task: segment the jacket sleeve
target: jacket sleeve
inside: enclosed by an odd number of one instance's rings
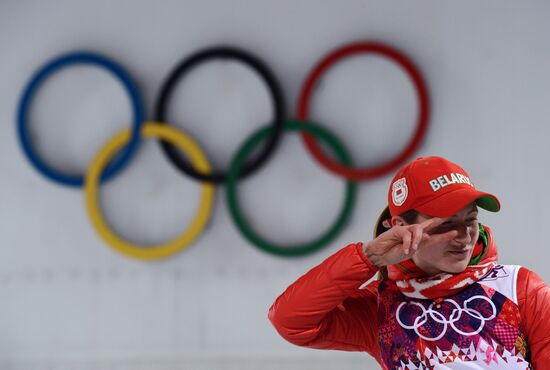
[[[278,297],[270,309],[268,317],[280,335],[288,341],[296,345],[320,349],[333,349],[349,351],[367,351],[380,363],[380,358],[378,342],[377,303],[376,282],[364,286],[379,270],[368,260],[362,249],[362,242],[347,246],[331,256],[290,285],[283,294]]]
[[[519,269],[517,283],[518,303],[523,323],[524,322],[527,340],[531,356],[531,361],[535,370],[548,368],[550,361],[550,289],[538,275],[531,271],[523,267]]]

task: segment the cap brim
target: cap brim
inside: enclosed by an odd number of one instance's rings
[[[475,202],[477,206],[488,211],[497,212],[500,210],[500,203],[497,197],[491,194],[472,189],[460,188],[455,190],[445,193],[425,204],[415,207],[416,210],[422,213],[435,217],[451,217],[469,204]]]

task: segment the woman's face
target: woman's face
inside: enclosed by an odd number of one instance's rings
[[[479,237],[478,212],[477,207],[473,202],[451,217],[445,219],[443,223],[431,232],[430,234],[444,233],[455,229],[458,233],[454,239],[440,244],[424,248],[419,248],[412,258],[417,266],[430,275],[434,275],[442,272],[453,273],[458,273],[465,270],[473,253],[473,249]],[[433,217],[420,213],[417,218],[416,222],[417,224]]]

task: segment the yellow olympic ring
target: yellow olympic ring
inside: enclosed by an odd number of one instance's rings
[[[166,258],[186,248],[202,231],[211,215],[214,195],[214,184],[203,182],[201,186],[201,198],[196,218],[188,228],[175,240],[157,246],[143,246],[131,244],[117,236],[110,228],[103,218],[98,201],[98,187],[99,179],[103,170],[112,157],[130,140],[131,130],[125,129],[117,134],[104,145],[96,155],[86,174],[84,190],[86,205],[92,224],[102,239],[116,251],[136,259],[149,260]],[[170,142],[174,144],[188,156],[194,168],[203,173],[207,174],[211,173],[211,167],[205,155],[197,144],[192,138],[171,126],[159,124],[154,122],[146,122],[141,129],[141,135],[145,137],[157,137]]]

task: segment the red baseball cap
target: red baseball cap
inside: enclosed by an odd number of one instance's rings
[[[500,211],[500,202],[494,195],[477,190],[466,171],[459,166],[441,157],[432,156],[419,158],[402,167],[396,174],[391,183],[388,194],[388,206],[381,215],[377,223],[377,229],[381,226],[380,224],[388,218],[402,214],[413,209],[419,212],[435,217],[450,217],[472,202],[476,202],[479,207],[492,212]],[[386,229],[390,226],[384,225]]]

